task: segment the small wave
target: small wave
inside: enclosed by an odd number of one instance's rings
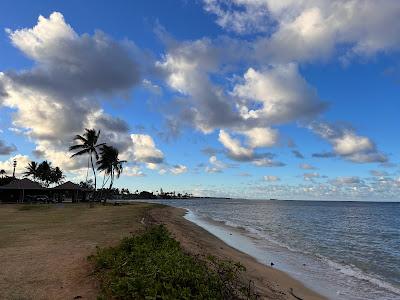
[[[304,254],[309,255],[313,255],[310,252],[299,249],[294,248],[290,246],[271,237],[271,236],[260,229],[233,222],[229,220],[224,220],[217,217],[206,215],[200,214],[196,212],[194,214],[207,222],[213,223],[217,225],[224,226],[230,228],[235,231],[238,230],[245,233],[245,235],[251,238],[257,238],[255,239],[266,241],[275,246],[279,247],[284,248],[292,252]]]
[[[358,279],[367,281],[379,287],[387,290],[395,294],[400,295],[400,289],[387,282],[386,282],[367,273],[354,266],[344,265],[333,261],[324,257],[319,256],[319,258],[325,262],[327,264],[343,274],[353,277]]]

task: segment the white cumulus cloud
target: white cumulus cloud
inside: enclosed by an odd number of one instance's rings
[[[164,160],[164,155],[161,150],[157,149],[154,141],[151,136],[143,134],[131,134],[131,138],[132,142],[131,148],[129,151],[133,156],[134,161],[146,163],[153,164],[161,164]]]

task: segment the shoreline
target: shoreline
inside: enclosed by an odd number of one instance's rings
[[[151,223],[161,223],[165,224],[172,234],[174,238],[178,240],[184,249],[190,253],[196,255],[204,255],[211,254],[222,259],[228,259],[239,262],[246,267],[245,277],[253,282],[256,290],[260,293],[262,299],[326,299],[325,297],[312,290],[286,273],[277,269],[267,266],[258,261],[253,257],[241,251],[230,246],[222,240],[205,229],[184,217],[187,211],[186,209],[166,206],[162,208],[153,208],[149,211],[146,222]]]

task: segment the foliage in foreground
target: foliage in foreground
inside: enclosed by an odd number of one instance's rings
[[[244,286],[240,280],[240,273],[245,269],[241,264],[228,261],[220,261],[213,257],[203,260],[184,253],[178,242],[172,238],[164,226],[160,225],[151,228],[142,234],[124,239],[117,247],[98,249],[96,254],[88,258],[94,262],[96,274],[100,277],[102,288],[102,294],[99,299],[215,299],[252,299],[256,298],[250,286]]]

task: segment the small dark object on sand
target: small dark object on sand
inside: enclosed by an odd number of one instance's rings
[[[303,299],[295,295],[293,291],[293,288],[290,288],[289,291],[290,294],[295,298],[299,300],[303,300]]]
[[[232,233],[229,234],[232,235]]]
[[[82,299],[82,296],[78,295],[79,296],[75,296],[74,299]]]
[[[274,266],[274,263],[272,262],[270,263],[271,267]]]

